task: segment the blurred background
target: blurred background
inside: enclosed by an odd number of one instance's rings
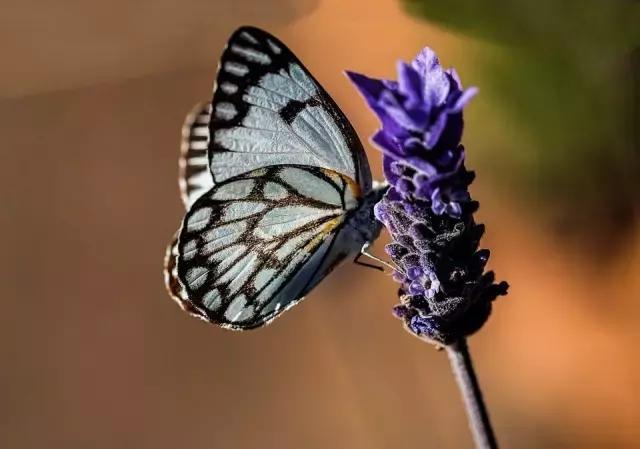
[[[465,85],[477,85],[481,92],[467,109],[465,138],[469,167],[478,171],[472,194],[482,203],[477,219],[488,226],[483,246],[492,250],[491,268],[511,284],[510,294],[497,302],[491,320],[469,343],[499,439],[503,448],[640,448],[640,322],[639,131],[639,2],[610,0],[452,1],[282,0],[51,2],[0,0],[0,98],[4,255],[2,261],[0,348],[0,448],[190,449],[225,448],[471,448],[466,419],[445,355],[409,336],[389,311],[396,300],[396,286],[388,276],[346,263],[317,288],[304,303],[267,328],[243,334],[224,331],[186,316],[170,301],[161,281],[164,251],[184,212],[177,191],[177,158],[181,121],[195,102],[208,100],[218,57],[229,34],[240,25],[253,24],[273,32],[291,47],[342,107],[365,143],[379,124],[341,72],[347,68],[378,77],[394,77],[397,59],[410,60],[425,44],[436,50],[445,66],[456,66]],[[381,176],[379,152],[366,144],[374,175]],[[384,236],[373,251],[383,255]]]

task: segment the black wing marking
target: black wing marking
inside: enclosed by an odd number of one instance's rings
[[[254,171],[218,184],[196,201],[184,219],[178,242],[177,281],[184,291],[176,296],[196,313],[221,326],[239,330],[255,328],[267,323],[296,303],[325,275],[346,252],[333,250],[335,238],[343,226],[346,216],[358,203],[352,194],[348,180],[338,174],[308,166],[282,166]]]
[[[347,175],[356,181],[365,193],[371,189],[371,175],[365,152],[355,130],[333,100],[293,53],[279,40],[265,31],[251,27],[242,27],[233,33],[221,58],[212,104],[212,117],[210,123],[211,142],[209,148],[209,160],[211,171],[216,182],[262,167],[285,164],[303,164],[329,169]]]
[[[177,267],[177,262],[179,254],[178,249],[178,235],[175,235],[170,244],[166,250],[164,266],[164,279],[165,287],[170,296],[182,310],[193,316],[206,320],[206,316],[203,316],[199,310],[191,303],[187,295],[186,290],[178,278]]]

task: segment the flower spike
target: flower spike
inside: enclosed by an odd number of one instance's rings
[[[393,277],[401,283],[399,304],[394,309],[394,314],[403,320],[408,330],[419,337],[440,344],[447,345],[478,330],[489,317],[493,299],[507,293],[507,282],[495,283],[493,272],[483,272],[490,252],[477,248],[485,226],[475,223],[473,215],[479,204],[471,199],[468,188],[475,174],[465,169],[465,148],[460,144],[463,128],[463,108],[478,91],[473,87],[464,89],[455,70],[442,68],[434,51],[426,47],[410,63],[398,62],[398,80],[380,80],[353,72],[346,72],[382,125],[371,140],[382,151],[384,175],[390,185],[389,190],[375,208],[376,217],[385,225],[394,240],[385,249],[399,269]]]

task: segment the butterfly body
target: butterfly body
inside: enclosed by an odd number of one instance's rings
[[[372,188],[371,175],[363,148],[352,127],[334,102],[286,46],[269,34],[255,28],[243,27],[233,34],[222,57],[212,102],[199,107],[188,118],[184,127],[180,185],[187,212],[180,229],[166,254],[165,282],[172,297],[189,313],[228,328],[240,330],[263,326],[298,302],[341,261],[360,252],[362,245],[374,241],[382,228],[373,215],[373,207],[384,191],[384,187]]]

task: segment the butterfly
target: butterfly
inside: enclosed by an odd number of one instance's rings
[[[340,262],[350,256],[356,256],[378,236],[382,225],[373,216],[373,207],[387,190],[384,185],[374,185],[364,149],[354,129],[333,100],[291,51],[271,34],[253,27],[242,27],[232,34],[220,60],[212,101],[198,105],[187,117],[183,129],[180,163],[180,191],[187,212],[165,256],[165,284],[172,298],[187,312],[206,321],[234,330],[247,330],[265,325],[296,304]]]

